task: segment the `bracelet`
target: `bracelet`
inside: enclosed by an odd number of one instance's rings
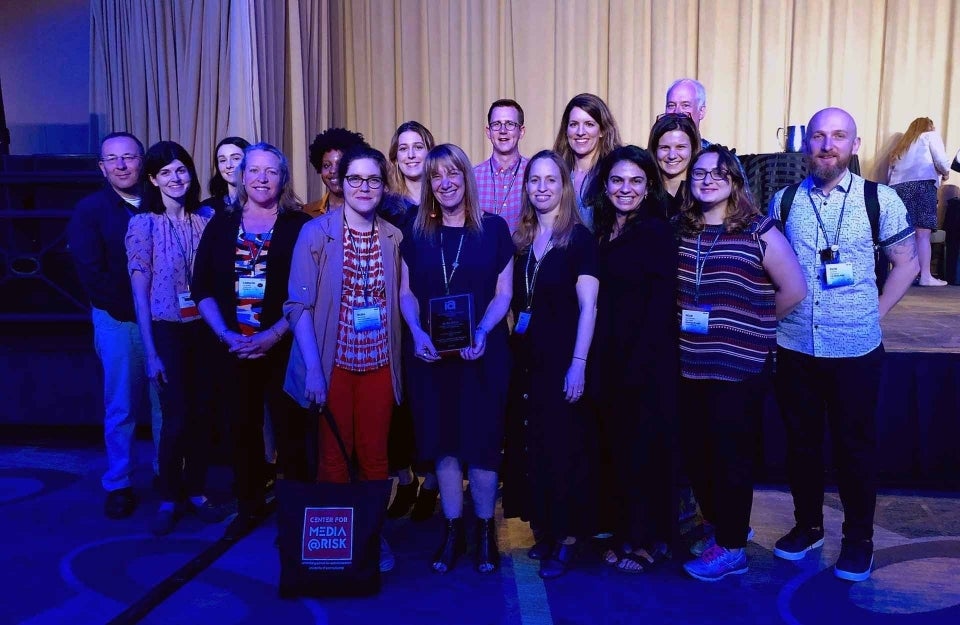
[[[475,333],[478,332],[488,333],[487,330],[480,325],[478,323],[477,329],[476,327]]]
[[[218,339],[221,343],[225,342],[224,338],[226,333],[230,330],[226,327],[218,333]]]
[[[579,361],[587,362],[587,360],[588,359],[575,356],[571,357],[576,360],[581,360]]]
[[[277,330],[275,326],[271,326],[270,330],[271,330],[275,337],[278,342],[283,339],[282,338],[282,334]]]

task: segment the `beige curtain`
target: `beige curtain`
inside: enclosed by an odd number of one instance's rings
[[[856,117],[862,139],[861,160],[865,172],[873,175],[879,151],[916,116],[932,116],[951,151],[960,147],[960,113],[951,113],[950,102],[960,101],[960,6],[953,0],[392,0],[332,0],[343,13],[344,67],[333,79],[346,101],[339,122],[362,132],[377,146],[385,149],[396,123],[414,117],[429,126],[439,140],[460,143],[476,161],[487,157],[490,148],[482,132],[487,105],[496,97],[514,97],[525,107],[527,134],[521,145],[527,155],[553,143],[562,110],[570,96],[592,90],[609,102],[625,140],[645,146],[651,123],[662,110],[666,87],[678,76],[695,76],[708,87],[708,112],[701,128],[705,136],[746,153],[779,151],[777,127],[806,122],[817,109],[830,105],[845,107]]]
[[[296,188],[303,199],[318,199],[323,187],[307,161],[307,147],[316,133],[333,124],[361,131],[374,146],[386,151],[395,126],[409,118],[424,122],[440,141],[459,143],[475,161],[486,158],[490,149],[483,130],[488,103],[499,97],[514,97],[525,107],[527,134],[521,146],[526,155],[553,144],[562,110],[569,98],[582,91],[595,92],[609,102],[626,141],[645,146],[650,125],[662,110],[666,87],[677,77],[694,76],[707,85],[708,99],[702,134],[746,153],[779,151],[777,127],[805,123],[816,110],[829,105],[845,107],[858,120],[863,172],[882,181],[885,173],[883,153],[915,116],[931,116],[951,153],[960,146],[960,103],[960,2],[949,0],[92,0],[91,109],[100,120],[101,133],[125,127],[149,143],[164,137],[178,141],[193,152],[204,181],[209,174],[213,144],[226,133],[277,143],[289,156]]]
[[[296,190],[302,198],[315,195],[320,180],[308,165],[306,147],[318,128],[330,126],[331,116],[330,0],[91,0],[91,112],[97,118],[100,135],[116,130],[129,130],[149,145],[161,139],[176,140],[193,154],[204,187],[213,167],[213,148],[221,138],[232,135],[273,143],[288,154]]]

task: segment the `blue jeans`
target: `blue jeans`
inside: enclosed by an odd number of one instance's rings
[[[137,415],[149,410],[156,453],[162,420],[159,400],[156,391],[149,382],[145,369],[145,355],[139,328],[135,322],[124,322],[114,319],[105,311],[93,307],[94,345],[104,370],[104,436],[107,454],[107,470],[102,477],[102,485],[107,492],[131,486],[131,475],[135,462],[133,454],[134,431]],[[157,469],[156,454],[153,462],[155,473]]]

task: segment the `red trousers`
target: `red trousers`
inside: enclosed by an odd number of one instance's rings
[[[388,478],[388,435],[394,400],[390,367],[388,365],[372,371],[359,373],[335,367],[329,384],[327,402],[328,408],[334,418],[344,442],[348,455],[357,454],[360,478],[364,480],[383,480]],[[318,481],[345,483],[349,481],[349,473],[335,438],[325,418],[320,420],[319,435]]]

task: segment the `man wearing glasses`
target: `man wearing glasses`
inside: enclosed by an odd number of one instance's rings
[[[491,157],[474,167],[481,211],[501,216],[507,223],[512,234],[519,222],[523,175],[528,159],[520,155],[519,142],[525,133],[523,108],[513,99],[501,99],[492,103],[488,111],[486,132],[493,149]]]
[[[119,519],[131,516],[137,504],[130,479],[134,463],[132,446],[137,413],[148,408],[151,412],[154,442],[158,441],[161,416],[156,390],[150,387],[144,368],[145,353],[135,318],[130,279],[127,270],[125,239],[129,218],[140,211],[141,169],[144,151],[141,141],[125,131],[108,134],[101,144],[99,166],[106,179],[103,189],[81,200],[76,206],[67,230],[68,243],[82,284],[91,302],[95,348],[104,370],[104,434],[108,465],[101,482],[107,493],[104,512],[108,518]]]

